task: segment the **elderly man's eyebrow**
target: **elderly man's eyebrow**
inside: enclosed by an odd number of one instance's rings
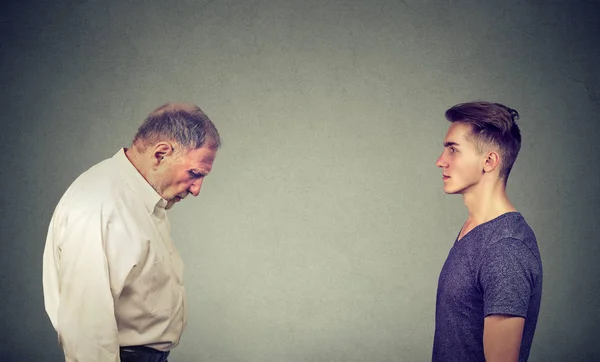
[[[199,169],[194,168],[187,171],[195,176],[193,177],[197,177],[197,178],[201,177],[205,177],[207,174],[207,172],[205,172]]]

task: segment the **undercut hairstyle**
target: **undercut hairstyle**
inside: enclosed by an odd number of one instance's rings
[[[176,150],[177,152],[187,150],[197,149],[206,146],[217,150],[221,145],[220,137],[216,127],[206,114],[197,106],[192,104],[178,103],[167,103],[150,113],[138,130],[133,140],[133,144],[142,149],[162,141],[167,141],[174,142],[183,147],[183,150]]]
[[[454,106],[445,112],[446,119],[451,122],[459,122],[465,124],[470,125],[471,129],[470,135],[475,142],[477,150],[481,153],[491,146],[497,148],[501,158],[499,177],[503,179],[505,184],[519,152],[521,145],[521,136],[519,128],[515,121],[519,119],[519,115],[517,111],[499,103],[493,103],[481,101],[462,103]]]

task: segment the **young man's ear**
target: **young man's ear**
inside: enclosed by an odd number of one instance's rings
[[[500,158],[498,153],[494,151],[490,151],[492,152],[488,152],[484,161],[483,171],[486,172],[490,172],[497,168],[498,167],[500,162]]]
[[[165,157],[170,155],[172,154],[174,150],[172,146],[169,142],[160,142],[155,145],[153,151],[152,156],[153,160],[153,164],[157,166],[161,163],[162,163]]]

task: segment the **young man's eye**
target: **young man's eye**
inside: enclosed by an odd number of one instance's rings
[[[451,147],[449,148],[450,152],[451,153],[455,153],[456,151],[457,150],[453,147]]]

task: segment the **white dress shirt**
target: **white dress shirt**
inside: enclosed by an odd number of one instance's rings
[[[58,203],[50,223],[43,258],[43,286],[46,311],[57,333],[67,361],[90,362],[119,362],[119,346],[143,345],[166,351],[177,345],[186,323],[185,292],[182,281],[183,263],[173,244],[170,234],[170,227],[165,208],[167,203],[147,182],[126,157],[125,150],[121,149],[114,156],[95,165],[75,180]]]

